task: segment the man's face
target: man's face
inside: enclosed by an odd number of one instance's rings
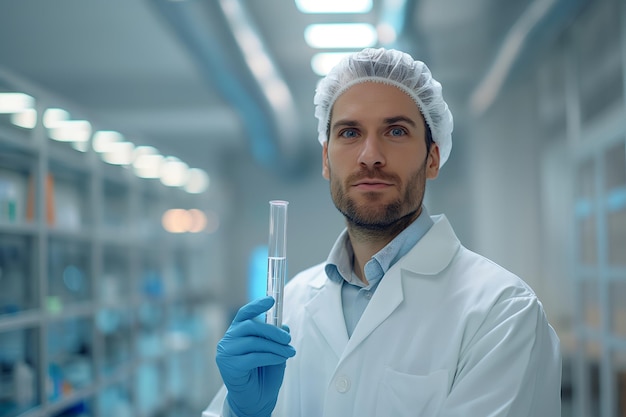
[[[423,200],[426,180],[437,177],[439,165],[439,150],[435,143],[427,156],[424,120],[417,106],[409,96],[396,87],[381,83],[365,82],[351,87],[335,101],[331,115],[329,141],[323,146],[323,176],[330,181],[331,195],[336,206],[351,224],[368,230],[383,230],[406,216],[417,216]]]

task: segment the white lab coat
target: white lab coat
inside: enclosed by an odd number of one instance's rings
[[[403,417],[560,417],[560,392],[561,362],[558,338],[546,319],[542,306],[530,288],[517,277],[499,266],[461,246],[445,216],[433,216],[435,223],[415,247],[386,273],[350,338],[346,332],[341,303],[341,284],[328,280],[322,263],[299,274],[288,283],[284,299],[284,322],[290,326],[296,356],[288,360],[283,384],[273,417]],[[225,394],[223,388],[205,412],[204,417],[219,416]]]

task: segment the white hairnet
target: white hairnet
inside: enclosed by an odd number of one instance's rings
[[[350,55],[338,63],[318,85],[314,98],[315,110],[315,116],[318,120],[318,139],[322,145],[327,139],[327,132],[331,110],[338,97],[348,89],[356,84],[369,81],[382,82],[397,87],[410,96],[419,108],[432,134],[433,141],[438,144],[440,152],[440,168],[447,161],[452,145],[451,135],[453,128],[453,117],[442,95],[442,85],[433,78],[429,69],[423,62],[414,60],[410,55],[396,50],[368,48]]]

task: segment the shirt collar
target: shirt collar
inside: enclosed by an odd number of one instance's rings
[[[365,266],[366,277],[370,284],[374,284],[423,237],[433,224],[433,222],[426,208],[422,205],[422,210],[418,218],[407,227],[382,249],[373,256]],[[330,280],[337,282],[344,280],[353,284],[354,278],[352,270],[353,249],[346,229],[345,228],[339,236],[329,254],[325,267],[325,271]]]

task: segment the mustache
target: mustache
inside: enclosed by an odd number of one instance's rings
[[[397,184],[401,182],[398,176],[394,174],[385,172],[377,168],[362,168],[361,170],[352,174],[348,176],[346,180],[348,184],[354,183],[364,179],[378,179],[384,181],[392,182]]]

